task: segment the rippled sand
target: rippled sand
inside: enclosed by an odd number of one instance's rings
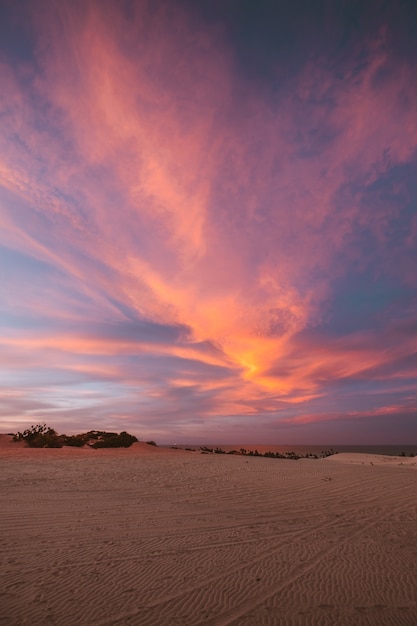
[[[167,625],[333,625],[417,625],[417,460],[369,455],[340,455],[321,460],[282,460],[164,450],[138,444],[127,450],[29,450],[2,437],[0,448],[0,473],[2,565],[0,571],[0,623],[6,625]]]

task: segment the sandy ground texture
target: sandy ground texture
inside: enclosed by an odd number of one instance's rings
[[[6,625],[139,625],[143,626],[204,625],[327,625],[350,626],[417,625],[417,475],[415,463],[405,464],[404,459],[344,454],[319,460],[302,459],[297,461],[163,450],[137,443],[128,450],[29,450],[2,437],[0,445],[0,531],[1,553],[0,586],[0,623]]]

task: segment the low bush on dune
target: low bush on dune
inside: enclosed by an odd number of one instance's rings
[[[73,447],[83,447],[87,442],[87,440],[84,435],[80,434],[78,435],[68,436],[64,435],[62,436],[63,440],[63,445]]]
[[[129,447],[134,443],[138,441],[136,437],[124,431],[119,434],[117,433],[101,431],[89,431],[85,433],[70,436],[64,435],[58,435],[55,430],[43,424],[38,424],[29,428],[22,432],[19,432],[13,435],[13,441],[24,441],[29,447],[40,448],[60,448],[64,446],[78,447],[89,446],[93,448],[112,448]]]
[[[39,424],[26,429],[25,431],[16,433],[13,437],[13,441],[24,441],[28,446],[38,448],[61,448],[63,445],[62,437],[58,436],[55,430],[43,424]]]
[[[91,447],[96,448],[108,448],[129,447],[138,440],[135,436],[128,434],[125,430],[119,434],[115,433],[102,433],[100,439],[93,443]]]

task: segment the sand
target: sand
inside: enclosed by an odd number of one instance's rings
[[[0,523],[1,559],[0,582],[0,623],[6,625],[184,625],[348,625],[417,625],[417,459],[345,454],[318,460],[302,459],[297,461],[164,450],[138,443],[127,450],[29,450],[2,437],[0,444]]]

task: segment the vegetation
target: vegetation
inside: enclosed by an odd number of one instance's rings
[[[43,424],[38,424],[29,428],[22,432],[19,432],[13,435],[13,441],[24,441],[29,447],[44,448],[60,448],[64,446],[80,447],[87,446],[94,448],[109,448],[130,447],[133,443],[139,441],[136,437],[123,430],[120,434],[94,430],[84,433],[70,436],[64,435],[58,435],[55,430]]]
[[[119,434],[115,433],[111,433],[101,432],[99,438],[90,446],[96,449],[99,448],[118,448],[122,447],[127,448],[139,440],[135,436],[128,434],[125,430]]]
[[[80,434],[78,435],[69,436],[65,435],[62,435],[63,443],[65,446],[78,447],[83,447],[87,442],[84,435]]]
[[[28,446],[36,448],[61,448],[63,445],[61,438],[57,434],[55,430],[45,425],[47,424],[39,424],[35,426],[34,425],[22,432],[16,433],[13,437],[13,441],[24,441]]]
[[[230,450],[227,454],[249,456],[272,458],[287,459],[296,460],[302,458],[324,458],[338,453],[332,449],[322,451],[318,457],[316,454],[308,453],[304,455],[302,454],[298,454],[292,451],[282,453],[270,451],[261,454],[258,450],[247,450],[241,447],[240,450]],[[215,454],[225,454],[227,453],[219,447],[215,448],[211,448],[201,445],[200,450],[202,454],[206,454],[210,453]]]

